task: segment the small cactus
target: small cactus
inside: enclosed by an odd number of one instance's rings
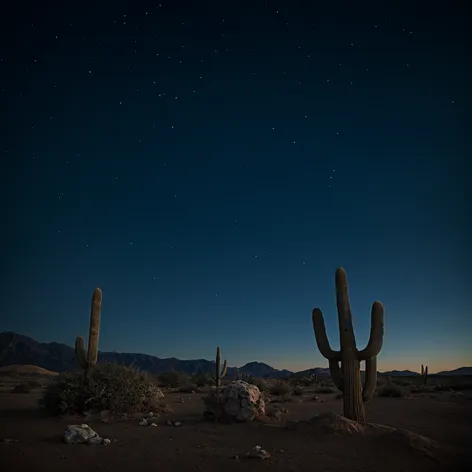
[[[98,357],[98,345],[100,326],[100,316],[102,297],[102,292],[100,288],[96,288],[93,293],[90,320],[88,347],[87,356],[85,352],[84,339],[82,336],[77,337],[75,344],[75,354],[79,365],[85,372],[85,376],[87,377],[93,367],[96,365]]]
[[[216,386],[219,387],[221,386],[221,379],[225,377],[227,372],[227,362],[225,359],[222,370],[220,370],[220,365],[221,359],[220,352],[220,348],[218,345],[216,355],[216,373],[213,373],[213,371],[210,371],[211,376],[215,382]]]
[[[343,392],[344,416],[355,421],[365,421],[365,411],[363,403],[371,400],[375,392],[377,376],[377,356],[382,347],[384,326],[383,317],[384,310],[381,302],[377,301],[372,305],[371,320],[371,328],[370,337],[366,348],[360,351],[357,349],[351,314],[346,271],[341,267],[337,269],[335,278],[340,337],[340,351],[335,351],[330,347],[321,310],[314,308],[312,315],[313,327],[318,348],[323,356],[328,359],[332,379],[335,385]],[[363,388],[361,383],[360,366],[361,361],[366,361],[365,380]]]
[[[421,365],[421,375],[423,379],[424,385],[427,385],[428,375],[428,366]]]

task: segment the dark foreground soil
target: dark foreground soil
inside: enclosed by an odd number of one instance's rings
[[[289,411],[282,421],[267,420],[246,424],[216,424],[202,420],[203,403],[201,394],[166,393],[166,402],[174,412],[161,416],[158,427],[143,427],[138,425],[139,419],[105,422],[98,418],[53,418],[42,416],[36,405],[40,390],[28,394],[0,392],[0,441],[6,438],[14,441],[0,443],[0,469],[4,472],[31,471],[64,472],[120,471],[133,472],[153,470],[161,472],[203,471],[207,472],[258,471],[264,470],[286,472],[318,471],[347,472],[377,472],[464,471],[472,465],[470,460],[472,441],[472,391],[413,395],[409,398],[376,398],[367,408],[368,421],[406,430],[431,438],[434,449],[406,441],[404,437],[355,434],[337,434],[323,430],[311,424],[300,424],[287,428],[287,422],[308,419],[319,413],[326,412],[342,413],[342,401],[331,394],[317,394],[322,401],[312,401],[313,393],[308,392],[300,397],[292,397],[292,401],[279,405]],[[68,445],[62,442],[62,436],[67,424],[88,423],[100,436],[112,439],[110,446]],[[244,456],[257,444],[272,454],[269,459],[263,460]],[[166,425],[167,420],[183,422],[179,427]]]

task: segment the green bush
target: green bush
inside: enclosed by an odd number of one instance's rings
[[[160,407],[160,400],[163,394],[149,375],[140,371],[133,367],[124,366],[110,363],[98,365],[91,371],[89,377],[85,378],[83,372],[63,374],[59,375],[47,386],[39,403],[42,408],[54,415],[82,413],[86,411],[95,412],[106,410],[113,414],[134,413],[142,412],[159,411]]]
[[[186,385],[190,383],[190,379],[188,375],[184,373],[175,371],[170,371],[159,375],[158,379],[161,386],[166,387],[175,388],[180,387]]]
[[[257,386],[260,392],[264,392],[268,390],[268,382],[261,378],[254,378],[251,384]]]
[[[273,395],[278,395],[282,396],[285,395],[289,395],[291,392],[291,386],[286,383],[282,381],[276,381],[271,387],[269,392]]]
[[[383,385],[378,389],[377,393],[377,397],[402,397],[404,393],[401,387],[397,385],[394,383],[390,383],[388,384]]]
[[[210,385],[214,383],[210,375],[201,372],[192,376],[191,381],[193,383],[198,387],[204,387],[208,385]]]

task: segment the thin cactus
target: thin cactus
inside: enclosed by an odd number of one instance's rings
[[[220,370],[220,362],[221,358],[220,353],[220,348],[218,345],[216,355],[216,373],[210,370],[211,377],[212,377],[215,382],[216,386],[219,387],[221,386],[221,379],[225,377],[227,372],[227,362],[225,359],[222,370]]]
[[[98,346],[100,326],[100,315],[102,299],[102,292],[100,288],[96,288],[93,293],[92,300],[89,333],[87,356],[85,350],[85,342],[82,336],[77,337],[75,344],[75,352],[78,363],[85,372],[85,376],[87,377],[97,362],[98,356]]]
[[[423,379],[424,385],[427,385],[428,375],[428,366],[421,365],[421,375]]]
[[[322,311],[316,307],[313,311],[312,316],[313,325],[317,346],[322,355],[328,359],[332,379],[335,385],[343,392],[344,416],[355,421],[365,421],[365,411],[363,403],[371,400],[375,392],[377,377],[377,356],[382,347],[384,327],[384,309],[382,303],[378,301],[373,302],[371,314],[371,328],[370,337],[366,348],[361,351],[357,350],[350,305],[346,272],[341,266],[336,271],[335,279],[340,338],[340,351],[331,349],[326,332]],[[362,387],[360,372],[360,361],[365,361],[366,365],[364,386]]]

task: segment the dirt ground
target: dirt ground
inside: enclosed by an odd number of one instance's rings
[[[472,391],[411,394],[409,398],[376,398],[366,407],[368,421],[411,431],[439,442],[431,455],[424,447],[394,436],[383,437],[329,433],[312,424],[297,424],[293,427],[287,427],[287,422],[306,420],[321,412],[342,413],[342,401],[333,394],[317,393],[318,401],[313,401],[314,392],[307,387],[302,396],[293,396],[289,402],[278,404],[289,411],[280,421],[266,419],[248,424],[215,424],[202,419],[204,394],[165,393],[165,401],[173,411],[160,417],[157,427],[138,426],[139,418],[125,421],[105,422],[99,418],[53,418],[44,416],[37,408],[37,401],[41,393],[41,386],[29,393],[10,393],[15,380],[0,379],[0,468],[3,472],[34,471],[60,472],[91,471],[143,471],[148,470],[181,472],[202,470],[206,472],[259,471],[265,470],[285,472],[319,471],[346,472],[380,472],[461,471],[472,465],[468,456],[472,445]],[[113,440],[109,446],[69,445],[62,442],[62,435],[67,425],[87,423],[101,436]],[[258,444],[272,455],[264,460],[244,456]],[[183,422],[179,427],[166,425],[168,420]]]

